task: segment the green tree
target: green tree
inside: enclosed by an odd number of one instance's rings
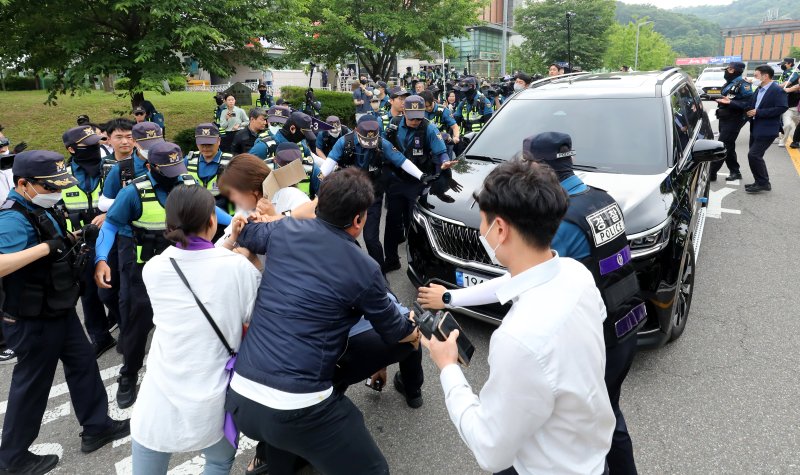
[[[639,41],[638,70],[652,70],[659,69],[665,66],[674,64],[676,55],[665,38],[653,30],[653,24],[648,24],[640,28]],[[635,62],[636,33],[637,25],[631,22],[624,26],[616,24],[612,27],[609,37],[608,48],[603,58],[604,65],[609,69],[616,70],[623,64],[633,67]]]
[[[190,0],[92,0],[87,1],[49,0],[45,3],[26,0],[8,0],[0,3],[0,17],[13,19],[13,29],[22,34],[0,35],[0,52],[13,51],[20,67],[38,74],[46,73],[54,77],[50,90],[50,101],[61,93],[73,93],[87,87],[87,82],[106,75],[117,74],[127,77],[132,104],[137,106],[143,99],[143,82],[157,83],[184,72],[184,60],[195,59],[200,67],[214,74],[225,76],[233,73],[237,64],[264,66],[269,60],[266,48],[262,47],[259,37],[270,41],[282,41],[294,33],[295,13],[303,13],[309,0],[215,0],[207,3]]]
[[[639,19],[644,18],[654,21],[653,29],[664,36],[672,47],[679,55],[691,57],[719,55],[722,51],[722,38],[719,25],[702,19],[696,16],[663,9],[650,5],[628,4],[618,2],[616,10],[617,22],[625,26],[630,22],[636,23]]]
[[[614,0],[546,0],[538,2],[530,2],[516,10],[514,29],[526,39],[514,56],[522,61],[522,66],[536,66],[531,71],[543,72],[540,66],[554,62],[568,61],[568,50],[566,12],[574,12],[575,16],[571,21],[571,39],[572,65],[581,67],[585,70],[595,69],[602,65],[602,57],[606,49],[608,31],[614,23],[615,5]]]
[[[441,40],[463,31],[467,26],[478,24],[478,12],[487,0],[372,0],[368,2],[361,0],[314,0],[314,7],[305,12],[302,34],[295,35],[283,44],[289,54],[288,58],[298,61],[309,59],[329,65],[340,63],[356,55],[369,74],[388,77],[393,63],[399,53],[424,57],[441,50]]]

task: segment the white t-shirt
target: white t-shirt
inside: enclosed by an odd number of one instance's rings
[[[223,438],[224,406],[229,375],[224,368],[229,356],[213,329],[169,261],[170,256],[175,259],[194,290],[233,349],[238,351],[242,338],[242,325],[250,320],[261,275],[243,256],[221,248],[191,251],[170,247],[147,263],[143,270],[143,279],[153,307],[155,330],[148,358],[147,369],[131,419],[131,435],[138,443],[152,450],[171,453],[201,450],[216,443]]]
[[[10,191],[10,190],[14,188],[13,179],[13,173],[11,169],[0,171],[0,204],[5,202]]]
[[[287,187],[279,190],[273,197],[272,202],[277,212],[282,213],[292,210],[301,205],[309,202],[310,200],[304,192],[295,187]]]

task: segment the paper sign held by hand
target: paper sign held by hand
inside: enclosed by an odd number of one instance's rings
[[[293,161],[289,164],[277,169],[273,170],[262,183],[262,189],[264,197],[271,201],[276,193],[281,189],[294,185],[306,179],[307,177],[302,161],[298,159]]]

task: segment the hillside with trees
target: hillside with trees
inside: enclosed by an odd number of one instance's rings
[[[795,0],[735,0],[730,5],[714,6],[706,5],[694,7],[678,8],[672,11],[695,15],[705,20],[716,23],[723,27],[755,26],[762,22],[767,16],[771,9],[773,13],[772,19],[800,19],[800,3]],[[777,15],[773,14],[777,8]]]
[[[723,46],[719,25],[696,16],[659,8],[652,5],[628,4],[617,2],[616,9],[616,21],[623,25],[645,18],[654,21],[653,27],[654,31],[664,36],[674,51],[680,56],[692,57],[705,56],[711,56],[720,54]]]

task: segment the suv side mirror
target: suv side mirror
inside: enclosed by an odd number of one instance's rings
[[[464,134],[461,138],[460,143],[464,146],[468,145],[474,138],[477,134],[477,132],[470,132],[466,134]]]
[[[727,154],[725,146],[722,142],[716,140],[698,139],[695,143],[692,150],[692,159],[697,162],[711,162],[725,159]]]

